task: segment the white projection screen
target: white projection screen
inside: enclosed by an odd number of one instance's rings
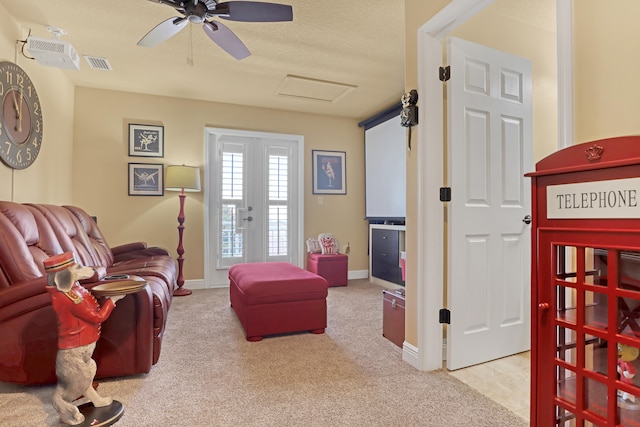
[[[365,126],[365,154],[366,218],[375,221],[405,221],[406,211],[406,128],[400,125],[399,107],[395,115],[369,127]]]

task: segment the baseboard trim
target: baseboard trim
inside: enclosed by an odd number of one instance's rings
[[[209,288],[205,285],[205,281],[202,279],[197,279],[193,280],[185,280],[185,282],[183,286],[185,288],[194,290],[195,289],[205,289]]]
[[[403,349],[402,357],[403,361],[409,364],[420,371],[419,351],[418,348],[409,343],[405,341],[403,344]]]
[[[348,280],[363,279],[367,279],[369,276],[369,271],[367,270],[356,270],[352,271],[348,271]]]

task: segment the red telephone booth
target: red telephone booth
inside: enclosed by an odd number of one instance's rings
[[[532,331],[531,426],[640,426],[640,272],[640,136],[606,139],[573,146],[557,152],[537,163],[535,172],[528,174],[532,180]]]

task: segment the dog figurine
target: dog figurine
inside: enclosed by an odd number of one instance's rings
[[[107,319],[115,307],[115,303],[124,295],[109,297],[100,307],[94,296],[77,282],[81,280],[91,278],[95,273],[93,268],[82,266],[76,262],[73,253],[68,252],[45,259],[43,263],[48,280],[47,290],[51,297],[53,307],[57,315],[58,323],[58,350],[56,360],[56,373],[58,381],[53,397],[53,405],[60,417],[61,422],[71,425],[76,425],[84,422],[85,417],[72,402],[82,396],[88,398],[96,408],[111,405],[113,399],[100,396],[92,386],[97,367],[92,355],[99,337],[101,323]]]

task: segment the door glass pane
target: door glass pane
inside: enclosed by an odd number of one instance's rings
[[[628,251],[621,251],[619,258],[619,273],[618,288],[624,291],[624,295],[617,298],[618,320],[618,331],[625,335],[637,338],[640,338],[640,253]]]
[[[239,211],[244,205],[244,165],[245,157],[241,147],[236,144],[225,144],[224,150],[221,157],[220,174],[221,213],[220,218],[220,258],[221,266],[227,266],[234,259],[244,257],[244,230],[238,229]]]
[[[577,335],[574,330],[558,326],[557,329],[557,353],[556,357],[560,360],[565,362],[573,366],[576,364],[576,349]]]
[[[640,395],[637,390],[632,393],[621,390],[617,390],[617,400],[618,416],[620,421],[620,425],[627,426],[636,426],[640,425]]]
[[[638,338],[640,335],[640,300],[627,297],[617,297],[618,305],[618,330],[621,334]]]
[[[624,385],[616,390],[617,398],[617,404],[620,414],[622,424],[626,426],[640,425],[640,398],[636,397],[640,394],[640,378],[637,374],[640,367],[639,359],[640,351],[636,346],[618,343],[617,348],[618,355],[617,366],[618,379]]]
[[[242,200],[243,196],[243,153],[229,152],[224,152],[222,157],[222,175],[221,179],[222,191],[222,198],[226,200]]]
[[[601,382],[588,378],[584,378],[585,384],[585,392],[586,408],[591,412],[601,417],[605,418],[607,413],[607,386]]]
[[[222,228],[221,232],[222,244],[222,252],[221,254],[222,258],[240,257],[243,253],[242,243],[243,241],[242,237],[242,232],[236,229],[237,219],[237,210],[235,205],[228,205],[224,204],[222,208]]]
[[[574,288],[562,286],[556,286],[556,296],[557,318],[575,325],[577,313],[576,312],[576,292]]]
[[[585,325],[586,325],[605,331],[607,330],[608,296],[605,294],[597,292],[585,291]]]
[[[287,206],[270,206],[269,211],[268,247],[269,256],[276,256],[287,255],[288,251],[287,214]]]
[[[564,367],[557,366],[557,377],[558,381],[557,390],[557,396],[575,405],[576,399],[576,377],[575,373],[571,370],[563,368]]]
[[[585,369],[607,376],[608,372],[607,355],[608,343],[606,339],[600,338],[590,335],[585,335]]]
[[[640,252],[628,251],[620,251],[619,259],[620,279],[620,287],[631,290],[640,291]]]
[[[575,427],[576,425],[575,415],[571,412],[561,407],[556,406],[556,426],[561,427]]]
[[[270,154],[268,158],[268,231],[268,257],[288,255],[289,250],[288,215],[288,197],[289,193],[288,160],[288,156]]]
[[[269,172],[269,201],[286,201],[288,198],[288,159],[286,156],[274,155],[269,155],[269,166],[268,164]]]
[[[556,277],[561,280],[572,283],[576,283],[576,257],[577,249],[576,247],[559,245],[556,248]]]
[[[590,283],[595,285],[606,286],[608,285],[608,262],[609,252],[605,249],[598,248],[594,248],[591,252],[592,258],[591,262],[592,262],[593,279]]]

